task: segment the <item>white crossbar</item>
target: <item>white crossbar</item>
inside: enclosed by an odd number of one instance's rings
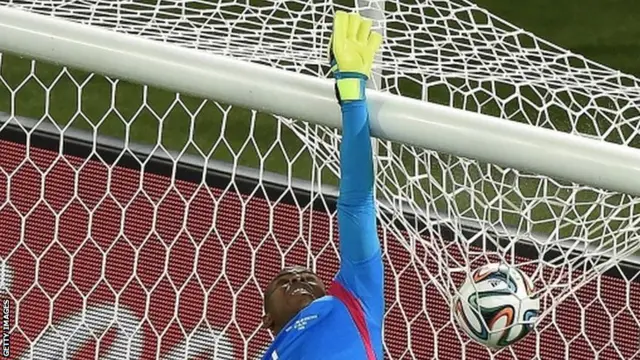
[[[0,50],[14,53],[187,94],[334,127],[340,127],[340,112],[334,99],[331,81],[246,62],[173,45],[6,7],[0,7]],[[592,186],[640,196],[640,151],[623,146],[523,124],[376,91],[369,91],[372,133],[377,137],[470,158]]]

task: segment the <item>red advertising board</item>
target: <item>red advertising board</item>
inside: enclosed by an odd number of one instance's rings
[[[338,267],[335,243],[336,223],[327,213],[283,203],[270,203],[262,198],[260,186],[253,193],[241,194],[232,186],[222,189],[92,161],[0,140],[0,256],[2,267],[1,297],[7,309],[9,358],[59,359],[118,358],[145,359],[256,359],[271,337],[260,326],[262,311],[261,289],[284,264],[313,265],[327,283]],[[539,336],[531,335],[516,346],[499,353],[495,359],[595,359],[630,359],[640,351],[640,285],[611,277],[602,277],[600,281],[593,281],[560,306],[554,319],[547,318],[538,328]],[[451,321],[449,308],[423,269],[417,265],[394,237],[380,229],[385,249],[387,315],[385,322],[385,344],[389,359],[490,359],[489,352],[458,333]],[[429,270],[437,274],[437,264],[432,263]]]

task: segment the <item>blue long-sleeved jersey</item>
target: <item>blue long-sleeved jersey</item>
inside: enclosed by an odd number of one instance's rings
[[[315,300],[301,311],[282,329],[264,355],[263,360],[303,360],[324,359],[372,360],[383,358],[382,331],[384,308],[383,278],[384,274],[379,240],[377,234],[373,189],[373,167],[367,102],[363,100],[342,104],[343,136],[341,150],[341,177],[338,204],[339,245],[341,261],[340,269],[330,287],[327,296]]]

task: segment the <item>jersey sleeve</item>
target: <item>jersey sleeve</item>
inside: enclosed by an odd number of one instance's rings
[[[340,192],[338,202],[338,219],[341,265],[335,281],[347,290],[358,299],[369,316],[382,319],[384,308],[384,274],[379,237],[378,238],[373,188],[374,184],[373,163],[367,103],[363,100],[342,104],[343,132],[340,167],[341,167]]]

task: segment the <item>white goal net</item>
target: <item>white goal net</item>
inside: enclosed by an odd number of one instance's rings
[[[339,132],[328,128],[209,100],[203,100],[8,54],[0,54],[0,296],[6,301],[11,357],[22,359],[179,359],[257,359],[271,338],[260,326],[262,290],[282,265],[298,263],[312,267],[327,281],[337,269],[335,186],[338,181]],[[637,218],[638,198],[388,141],[377,141],[376,178],[381,237],[385,251],[386,285],[385,351],[388,359],[633,359],[640,351],[637,335],[640,330],[640,281],[630,262],[639,248]],[[386,33],[380,61],[374,67],[380,90],[594,139],[638,147],[639,80],[579,57],[540,39],[463,0],[359,1],[356,8],[378,15],[376,25]],[[311,1],[85,0],[6,0],[2,3],[49,16],[315,76],[327,75],[326,49],[333,11],[353,8],[355,4]],[[472,342],[454,325],[448,302],[467,270],[495,260],[516,264],[536,281],[544,313],[532,334],[513,347],[493,352]],[[79,129],[91,134],[87,143]]]

